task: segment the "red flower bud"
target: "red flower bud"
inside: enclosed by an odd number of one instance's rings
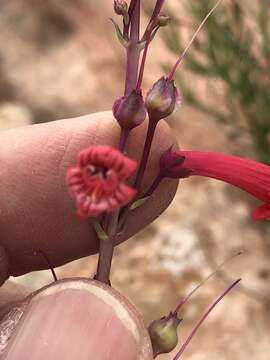
[[[113,106],[113,113],[121,128],[127,129],[131,129],[141,124],[145,120],[146,116],[146,110],[145,106],[141,92],[138,92],[134,90],[128,95],[120,98],[116,100]]]
[[[152,87],[147,94],[145,103],[149,116],[149,118],[157,121],[167,117],[174,111],[176,104],[178,96],[178,92],[173,80],[169,80],[165,77],[161,77]]]

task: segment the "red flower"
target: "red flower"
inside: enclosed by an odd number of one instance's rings
[[[193,151],[172,151],[166,155],[169,160],[170,156],[174,159],[174,164],[171,168],[169,174],[167,168],[164,176],[181,178],[194,175],[210,177],[227,182],[249,193],[264,203],[255,210],[252,215],[253,220],[256,220],[270,218],[270,166],[251,160],[233,156],[226,155],[221,153]],[[179,165],[175,160],[177,154],[179,157]],[[163,170],[161,166],[161,175]]]
[[[77,216],[82,219],[100,214],[105,211],[110,212],[128,203],[136,195],[136,190],[126,184],[126,180],[135,170],[137,165],[136,161],[130,159],[114,148],[107,146],[95,146],[83,150],[78,153],[77,158],[78,165],[69,169],[67,173],[67,183],[69,187],[71,195],[76,200],[77,208]]]

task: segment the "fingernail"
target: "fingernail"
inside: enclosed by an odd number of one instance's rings
[[[70,360],[87,360],[91,359],[100,360],[127,360],[152,359],[149,339],[141,319],[131,305],[114,290],[100,283],[83,279],[72,279],[57,282],[45,288],[32,297],[21,316],[1,359],[8,360],[17,360],[21,359],[34,360],[53,360],[57,359]]]

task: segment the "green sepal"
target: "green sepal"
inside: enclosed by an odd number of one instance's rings
[[[93,223],[95,231],[99,239],[99,240],[104,241],[108,241],[109,239],[109,238],[107,234],[101,225],[97,220],[94,220]]]
[[[132,210],[132,211],[142,206],[149,198],[149,196],[145,197],[139,199],[132,203],[131,207],[130,205],[130,210]]]
[[[118,39],[121,44],[122,45],[126,48],[128,46],[128,42],[124,35],[122,33],[118,24],[112,19],[110,19],[112,22],[115,28],[116,34]]]
[[[123,20],[125,25],[127,26],[129,24],[130,20],[130,18],[128,12],[125,12],[123,16]]]

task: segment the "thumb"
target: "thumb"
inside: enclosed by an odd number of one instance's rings
[[[74,360],[87,360],[91,359],[100,360],[148,360],[153,359],[152,350],[149,337],[142,320],[132,305],[115,290],[101,283],[84,279],[69,279],[56,282],[42,289],[30,296],[23,302],[19,304],[5,316],[0,325],[0,355],[2,360],[19,360],[23,359],[34,360],[53,360],[57,359]]]

